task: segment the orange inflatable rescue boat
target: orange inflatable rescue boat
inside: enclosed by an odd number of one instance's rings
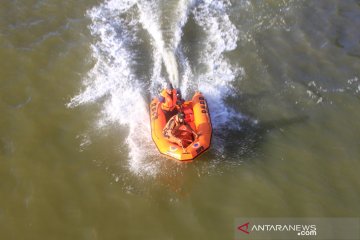
[[[182,140],[182,146],[169,142],[163,135],[163,128],[165,127],[166,123],[165,115],[161,109],[156,107],[159,102],[158,98],[153,99],[150,105],[150,110],[151,128],[152,138],[160,152],[165,155],[178,160],[183,161],[191,160],[203,153],[210,147],[212,132],[212,127],[207,103],[204,97],[200,92],[196,92],[191,101],[185,101],[181,106],[182,111],[185,115],[185,120],[188,124],[198,135],[198,139],[193,139],[193,135],[185,128],[180,127],[175,134],[179,138]],[[156,108],[158,112],[155,114]]]

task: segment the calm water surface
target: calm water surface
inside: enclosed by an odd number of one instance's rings
[[[116,0],[106,1],[2,0],[0,6],[0,239],[233,239],[235,217],[360,217],[360,211],[360,6],[359,1],[285,1],[217,0],[195,1],[178,0],[124,1]],[[166,81],[172,81],[189,98],[197,88],[207,97],[212,115],[214,134],[211,150],[189,164],[180,164],[159,155],[150,137],[148,103]]]

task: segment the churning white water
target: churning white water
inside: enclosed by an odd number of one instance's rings
[[[241,118],[240,114],[225,105],[224,98],[232,94],[232,82],[240,78],[245,73],[241,67],[231,65],[224,55],[225,52],[233,50],[237,47],[238,31],[234,24],[230,21],[227,11],[231,4],[227,0],[202,1],[180,0],[174,5],[173,11],[165,13],[161,10],[161,1],[109,0],[89,10],[87,14],[92,22],[89,28],[94,39],[92,46],[92,55],[96,62],[94,66],[83,80],[83,87],[78,95],[72,98],[67,107],[76,107],[92,103],[102,104],[102,111],[96,126],[100,128],[109,124],[114,123],[126,126],[129,130],[126,140],[129,150],[128,166],[131,171],[140,175],[154,175],[158,171],[160,162],[156,160],[161,157],[151,139],[147,96],[157,96],[160,87],[169,81],[182,90],[184,96],[190,98],[193,91],[198,90],[204,93],[209,103],[214,131],[225,126],[229,128],[239,128],[239,124],[232,120]],[[203,46],[197,50],[199,58],[195,66],[191,66],[187,56],[183,49],[182,39],[184,26],[188,23],[189,17],[202,31]],[[146,79],[139,78],[135,73],[137,68],[144,66],[139,66],[134,48],[144,42],[149,42],[151,57],[147,67],[149,74]],[[166,23],[161,22],[162,14],[171,14]],[[221,141],[214,140],[212,145],[219,144],[216,148],[221,149]],[[193,70],[202,65],[201,71]],[[143,34],[144,30],[148,35]]]

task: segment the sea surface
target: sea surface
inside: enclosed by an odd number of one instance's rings
[[[360,217],[360,2],[355,0],[307,0],[301,1],[257,0],[97,0],[59,1],[53,0],[0,0],[0,239],[79,239],[234,239],[235,218],[244,217]],[[213,126],[212,148],[192,162],[184,164],[166,158],[159,154],[150,136],[148,104],[168,81],[180,88],[185,98],[190,99],[195,90],[200,90],[208,100]]]

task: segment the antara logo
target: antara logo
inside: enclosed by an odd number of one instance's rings
[[[251,233],[249,231],[249,226],[250,222],[248,222],[238,227],[238,231],[239,230],[247,234]]]

